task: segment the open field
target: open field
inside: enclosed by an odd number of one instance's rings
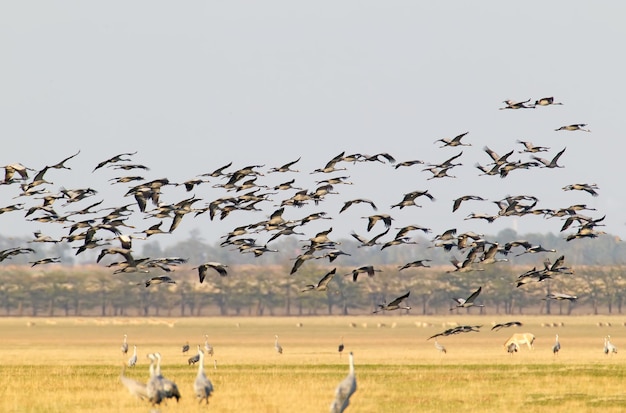
[[[290,318],[211,318],[180,319],[10,318],[0,319],[2,342],[0,354],[0,412],[148,412],[150,406],[131,396],[119,381],[121,366],[129,357],[134,343],[138,345],[139,361],[135,368],[126,370],[128,376],[144,381],[148,378],[147,353],[158,351],[163,355],[163,375],[177,382],[183,397],[178,405],[174,401],[160,408],[161,412],[323,412],[328,410],[336,385],[347,375],[347,356],[338,356],[337,345],[343,335],[346,351],[354,351],[358,389],[347,412],[534,412],[602,409],[606,413],[626,410],[626,392],[623,385],[626,369],[622,348],[626,351],[626,316],[582,316],[578,317],[536,316],[457,316],[444,317],[393,316]],[[206,333],[215,350],[216,367],[207,359],[206,370],[215,387],[209,408],[197,405],[191,388],[198,368],[187,365],[187,358],[194,354],[195,345],[204,343]],[[440,354],[428,338],[453,324],[483,325],[480,332],[438,338],[448,349],[448,354]],[[514,355],[508,355],[501,344],[514,332],[533,332],[537,337],[534,351],[524,347]],[[524,327],[491,331],[491,321],[523,321]],[[603,353],[603,337],[608,334],[621,352],[608,356]],[[130,353],[124,357],[119,348],[124,333],[128,334]],[[550,352],[557,332],[563,349],[557,357]],[[274,349],[275,333],[284,349],[284,355],[278,355]],[[181,354],[181,345],[188,341],[192,348],[188,355]],[[541,326],[555,323],[558,327]]]

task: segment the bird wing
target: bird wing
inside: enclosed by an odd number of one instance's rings
[[[410,291],[405,294],[401,296],[396,298],[388,304],[389,307],[397,305],[405,299],[410,295]]]
[[[465,302],[469,303],[473,302],[475,298],[479,295],[482,289],[482,287],[480,287],[470,295],[465,301]]]
[[[317,286],[318,288],[326,286],[331,281],[334,276],[336,272],[336,268],[335,268],[329,272],[318,282]]]

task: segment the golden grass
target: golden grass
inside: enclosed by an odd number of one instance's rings
[[[159,351],[163,356],[163,375],[177,382],[183,397],[179,404],[172,402],[160,408],[161,412],[313,412],[328,411],[337,384],[347,373],[347,357],[337,353],[340,336],[344,336],[346,351],[354,351],[358,386],[348,412],[545,412],[564,412],[574,409],[588,411],[601,408],[606,412],[622,412],[626,407],[623,382],[626,371],[622,353],[610,356],[603,354],[603,337],[609,333],[614,344],[626,352],[626,317],[589,316],[571,317],[547,316],[483,317],[463,315],[443,317],[393,316],[290,318],[97,319],[54,318],[44,319],[9,318],[0,320],[2,343],[0,354],[0,412],[145,412],[151,410],[146,403],[133,398],[119,382],[121,366],[131,354],[123,356],[119,350],[123,334],[127,333],[130,346],[137,344],[139,352],[138,366],[127,370],[127,376],[144,381],[148,378],[147,352]],[[212,360],[207,360],[206,370],[216,389],[208,409],[195,401],[192,388],[197,368],[186,364],[197,344],[203,345],[205,333],[215,349],[216,370]],[[480,332],[438,338],[448,349],[448,354],[439,354],[428,337],[449,327],[453,322],[483,326]],[[511,333],[529,331],[537,336],[534,351],[523,347],[519,354],[508,355],[502,345]],[[490,331],[492,321],[509,321],[515,319],[524,322],[524,328]],[[560,335],[562,350],[556,358],[551,351],[555,333]],[[275,333],[284,349],[284,355],[278,355],[274,350]],[[182,355],[181,346],[188,340],[192,347],[190,354]],[[565,324],[558,327],[541,327],[547,323]]]

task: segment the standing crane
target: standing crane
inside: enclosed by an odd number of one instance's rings
[[[448,353],[447,352],[446,348],[435,339],[434,345],[436,349],[440,352],[446,354],[444,353]]]
[[[611,343],[610,340],[610,335],[609,335],[604,338],[604,353],[608,355],[612,353],[613,353],[617,354],[617,350],[616,346]]]
[[[125,376],[126,365],[122,363],[122,371],[120,377],[121,382],[133,396],[135,396],[143,400],[148,399],[147,386],[146,384]]]
[[[155,374],[161,384],[163,393],[163,397],[168,398],[175,398],[178,403],[181,396],[177,386],[174,382],[162,376],[160,364],[161,364],[161,356],[158,352],[153,355],[156,360]]]
[[[160,405],[165,397],[165,393],[164,391],[162,377],[157,374],[155,366],[157,360],[154,354],[148,354],[148,358],[150,359],[150,365],[149,367],[150,377],[146,385],[146,391],[147,397],[150,402],[153,406]]]
[[[133,367],[136,365],[137,361],[137,346],[135,345],[133,345],[134,349],[133,354],[129,359],[128,361],[128,365],[129,367]]]
[[[197,347],[199,359],[199,363],[198,372],[196,378],[194,382],[194,391],[198,399],[200,404],[205,400],[207,405],[209,404],[209,397],[213,391],[213,386],[210,380],[206,376],[204,369],[204,354],[199,345]]]
[[[127,354],[128,350],[127,335],[128,334],[124,334],[123,342],[121,346],[121,350],[123,354]]]
[[[342,353],[344,349],[343,336],[341,336],[340,344],[338,346],[338,350],[340,358],[341,358]]]
[[[213,347],[209,344],[208,339],[208,335],[205,334],[205,340],[204,347],[206,352],[212,357],[214,353],[214,351]]]
[[[283,349],[281,345],[279,344],[278,339],[278,335],[275,335],[275,342],[274,347],[276,351],[278,354],[282,354],[283,353]]]
[[[357,385],[355,373],[353,353],[349,352],[349,373],[338,385],[335,392],[335,398],[330,407],[330,413],[342,413],[349,405],[350,398],[357,389]]]
[[[558,355],[558,353],[560,350],[561,346],[559,341],[559,337],[557,333],[556,335],[555,344],[553,345],[552,350],[554,355]]]

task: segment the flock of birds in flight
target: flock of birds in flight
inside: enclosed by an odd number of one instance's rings
[[[223,236],[220,246],[234,248],[242,253],[257,256],[276,251],[267,245],[282,236],[305,236],[304,227],[312,221],[334,219],[325,211],[318,211],[297,219],[285,219],[283,215],[288,207],[297,210],[305,205],[320,205],[329,195],[338,194],[339,185],[352,185],[347,175],[336,176],[316,181],[316,189],[310,190],[295,186],[295,177],[275,185],[265,185],[257,180],[267,175],[298,173],[294,168],[300,158],[262,172],[263,165],[250,165],[231,171],[232,162],[183,182],[173,183],[167,178],[147,180],[142,176],[131,174],[110,178],[111,185],[130,184],[124,196],[135,200],[120,206],[101,207],[102,199],[81,208],[60,213],[59,208],[67,208],[95,197],[99,192],[91,187],[67,189],[63,187],[56,193],[50,191],[49,175],[59,170],[71,170],[67,165],[79,152],[36,171],[17,162],[4,166],[5,174],[2,186],[20,188],[16,197],[24,201],[0,208],[0,214],[23,212],[26,220],[62,225],[67,234],[55,239],[38,230],[30,243],[71,243],[77,255],[92,249],[98,251],[97,264],[107,257],[121,257],[123,260],[107,263],[115,274],[161,272],[137,284],[146,286],[176,282],[171,274],[175,266],[188,261],[181,257],[136,257],[132,241],[174,232],[187,215],[198,217],[208,213],[209,220],[224,220],[235,211],[265,211],[259,207],[264,203],[279,202],[269,218],[237,227]],[[482,266],[508,260],[500,257],[522,248],[521,254],[556,251],[515,239],[503,245],[486,240],[483,235],[471,231],[458,234],[454,227],[432,238],[432,247],[466,254],[462,261],[452,256],[450,274],[484,270]],[[583,238],[594,238],[605,233],[596,229],[606,217],[594,218],[581,213],[593,209],[585,204],[576,204],[557,209],[537,208],[538,198],[531,195],[509,195],[492,203],[499,209],[492,214],[472,212],[464,220],[478,219],[492,222],[503,217],[533,215],[548,218],[559,217],[564,220],[561,232],[575,227],[577,231],[566,236],[567,241]],[[372,163],[391,164],[395,169],[423,165],[432,175],[426,180],[451,178],[450,171],[461,165],[462,151],[441,162],[433,163],[415,159],[399,162],[387,152],[370,155],[340,153],[309,174],[330,174],[347,170],[347,164]],[[484,175],[495,175],[504,178],[517,169],[544,168],[562,168],[559,162],[566,148],[545,159],[536,155],[551,149],[518,140],[524,146],[517,153],[531,155],[530,160],[509,160],[515,150],[500,155],[488,147],[483,147],[491,162],[475,166]],[[350,234],[358,243],[359,248],[388,248],[417,243],[412,236],[418,231],[428,235],[430,228],[414,224],[397,227],[393,238],[387,238],[395,218],[385,212],[366,215],[368,233],[381,224],[386,228],[372,237],[354,232]],[[309,260],[329,259],[330,264],[341,256],[350,254],[339,249],[340,242],[330,239],[334,227],[330,226],[302,242],[301,253],[295,257],[290,273],[294,274]],[[574,272],[564,264],[565,256],[560,256],[553,264],[547,257],[542,268],[534,268],[518,276],[517,287]],[[166,187],[184,187],[186,192],[193,191],[213,181],[212,187],[227,191],[225,195],[198,206],[202,199],[194,195],[173,203],[161,202]],[[109,169],[120,171],[148,171],[149,167],[132,161],[135,152],[117,154],[100,162],[91,170],[94,174]],[[389,210],[419,207],[420,198],[433,202],[437,199],[428,189],[406,192],[397,203],[390,204]],[[534,101],[505,101],[506,106],[499,109],[528,109],[563,104],[549,97]],[[204,281],[210,269],[222,276],[226,276],[228,265],[213,260],[195,265],[200,283]],[[377,213],[379,207],[370,198],[357,198],[344,201],[338,215],[361,204]],[[335,267],[314,284],[307,284],[301,291],[325,291],[336,274]],[[563,187],[563,191],[580,191],[598,197],[598,185],[589,183],[573,183]],[[442,148],[472,146],[463,140],[469,131],[455,137],[436,139]],[[131,232],[130,217],[136,215],[159,221],[145,229]],[[17,246],[0,251],[0,262],[19,254],[35,253],[31,246]],[[489,201],[480,195],[468,194],[453,199],[452,212],[458,211],[463,203]],[[388,304],[382,302],[374,312],[411,308],[399,304],[410,296],[408,291]],[[372,277],[381,270],[371,265],[362,265],[347,273],[356,282],[360,273]],[[398,266],[398,270],[428,266],[429,259],[423,258]],[[30,262],[32,266],[59,263],[62,257],[48,257]],[[557,131],[589,131],[584,123],[558,127]],[[550,299],[576,299],[575,295],[557,294]],[[296,191],[278,200],[271,196]],[[258,243],[258,237],[267,233],[266,242]],[[34,199],[41,202],[27,205],[26,199]],[[169,229],[162,228],[165,220],[169,220]],[[113,241],[119,242],[119,246],[111,246]]]

